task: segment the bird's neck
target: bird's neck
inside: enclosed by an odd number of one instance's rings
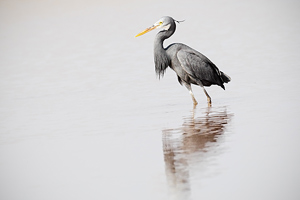
[[[155,69],[156,73],[159,77],[164,75],[164,73],[167,67],[170,66],[170,60],[171,60],[167,54],[166,50],[164,49],[163,44],[164,40],[170,37],[175,32],[176,26],[175,22],[172,23],[168,30],[164,30],[159,32],[156,36],[154,43],[154,55]]]
[[[154,43],[154,51],[155,53],[157,52],[161,52],[159,51],[164,50],[163,43],[165,39],[168,39],[160,35],[161,32],[159,32],[156,36]]]
[[[159,32],[156,37],[155,39],[154,46],[154,55],[155,69],[156,73],[159,77],[163,76],[166,69],[170,64],[170,60],[167,54],[165,48],[164,50],[163,44],[164,40],[168,38],[165,34],[163,36],[162,32]]]

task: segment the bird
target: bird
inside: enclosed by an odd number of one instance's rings
[[[226,74],[219,70],[217,66],[209,59],[203,54],[184,44],[180,43],[173,43],[165,48],[163,44],[165,40],[171,37],[174,33],[176,29],[176,24],[183,21],[178,21],[169,16],[165,16],[161,18],[150,27],[137,34],[135,37],[137,37],[156,29],[161,29],[156,35],[154,42],[154,57],[155,69],[156,73],[159,77],[163,77],[166,70],[169,66],[177,74],[178,82],[183,85],[188,89],[193,101],[195,107],[198,103],[196,99],[192,90],[191,84],[200,86],[203,90],[207,98],[207,102],[209,107],[210,107],[212,103],[211,98],[203,86],[208,87],[212,85],[217,85],[225,90],[224,82],[225,83],[231,82],[231,78]]]

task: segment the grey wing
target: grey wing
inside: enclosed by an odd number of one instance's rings
[[[222,79],[220,78],[221,74],[217,67],[206,57],[198,52],[196,52],[189,50],[182,49],[177,52],[177,57],[183,69],[188,73],[190,77],[197,81],[201,81],[202,85],[207,86],[209,86],[213,84],[216,84],[224,88]]]

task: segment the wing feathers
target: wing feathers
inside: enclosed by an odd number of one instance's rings
[[[177,52],[177,57],[180,63],[183,68],[194,80],[199,81],[205,86],[209,86],[213,84],[216,84],[224,88],[223,83],[224,82],[221,77],[221,74],[218,68],[206,57],[200,53],[199,52],[183,49],[182,49]]]

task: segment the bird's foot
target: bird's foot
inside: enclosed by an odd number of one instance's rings
[[[198,103],[197,101],[194,101],[193,105],[193,109],[195,109]]]
[[[194,98],[193,101],[194,106],[196,106],[198,103]]]
[[[207,99],[208,107],[211,107],[212,105],[211,99],[209,98]]]

